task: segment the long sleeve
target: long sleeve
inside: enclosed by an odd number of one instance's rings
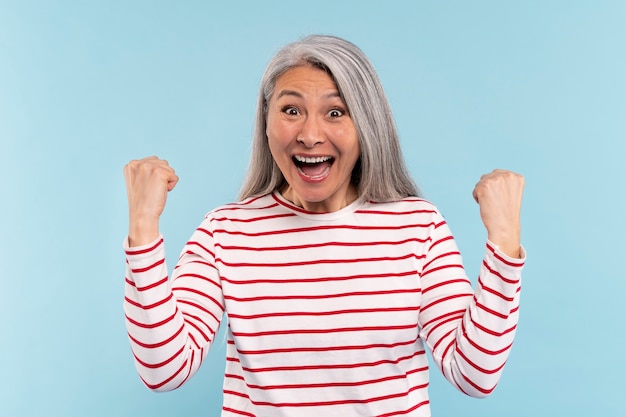
[[[219,275],[214,265],[211,234],[208,230],[200,227],[186,245],[170,280],[168,276],[163,238],[143,247],[130,248],[125,244],[127,264],[124,307],[128,334],[137,369],[142,380],[148,388],[158,391],[168,391],[179,387],[198,370],[216,335],[224,309],[224,304]]]
[[[422,304],[420,313],[421,335],[427,342],[437,366],[448,380],[464,393],[474,397],[485,397],[493,391],[499,380],[512,346],[518,319],[521,272],[525,259],[511,259],[501,252],[491,242],[487,242],[485,254],[475,291],[473,291],[463,269],[461,257],[446,223],[443,219],[435,226],[431,247],[427,254],[422,273]]]

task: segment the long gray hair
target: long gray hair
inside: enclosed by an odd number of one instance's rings
[[[247,175],[240,194],[240,199],[267,194],[280,189],[286,185],[286,181],[270,152],[266,130],[267,109],[278,78],[292,68],[305,65],[311,65],[325,70],[333,79],[353,121],[359,138],[360,155],[352,174],[352,183],[356,186],[359,196],[367,200],[379,202],[394,201],[410,196],[419,196],[419,191],[411,177],[403,159],[396,127],[389,104],[375,70],[363,52],[355,45],[343,39],[333,36],[312,35],[281,48],[269,63],[261,79],[251,157]]]

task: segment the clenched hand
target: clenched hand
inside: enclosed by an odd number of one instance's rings
[[[130,161],[124,168],[129,208],[129,246],[139,246],[150,243],[158,237],[159,233],[158,221],[165,207],[168,192],[174,188],[178,181],[178,177],[166,161],[153,156],[137,160]]]
[[[510,171],[498,169],[482,176],[473,191],[473,196],[480,207],[480,216],[487,230],[489,240],[495,244],[506,254],[515,258],[520,258],[520,236],[521,232],[520,217],[522,198],[524,186],[524,178],[520,175]]]

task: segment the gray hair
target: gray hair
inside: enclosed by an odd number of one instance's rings
[[[359,196],[367,200],[376,202],[393,201],[420,194],[406,167],[401,151],[396,127],[388,101],[374,68],[365,55],[357,46],[343,39],[332,36],[312,35],[287,45],[278,51],[268,65],[261,79],[251,157],[246,179],[240,194],[240,199],[272,193],[286,185],[286,181],[270,152],[266,130],[267,107],[274,92],[277,79],[287,71],[298,66],[311,65],[325,70],[333,79],[353,121],[358,135],[360,147],[360,157],[352,173],[352,183],[356,186]]]

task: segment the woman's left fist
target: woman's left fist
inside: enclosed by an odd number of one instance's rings
[[[525,182],[523,176],[507,170],[497,169],[482,176],[473,191],[473,197],[479,205],[481,219],[487,230],[489,240],[500,248],[503,252],[512,257],[516,258],[520,257],[520,237],[521,233],[520,216],[522,199]]]

